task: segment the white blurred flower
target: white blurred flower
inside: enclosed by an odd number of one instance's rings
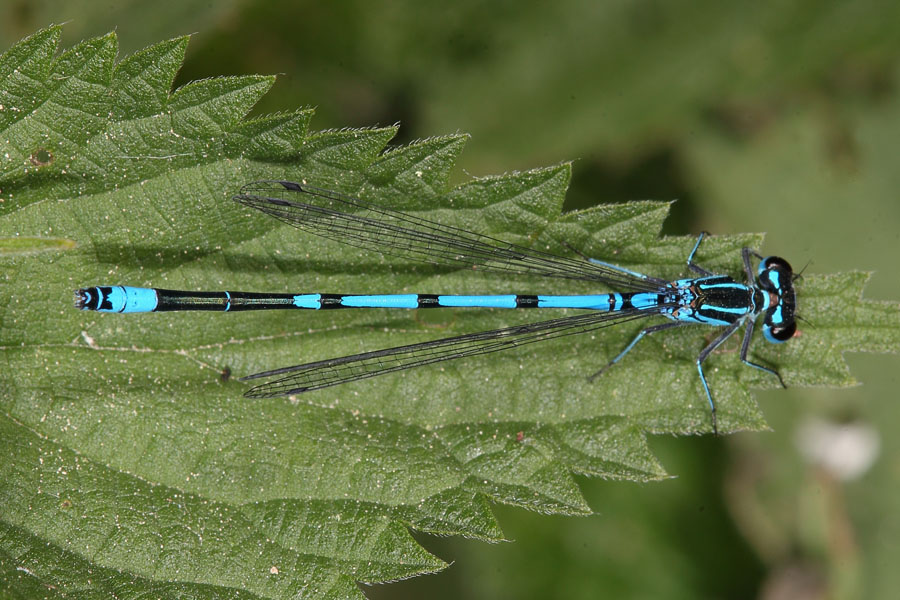
[[[859,477],[869,469],[879,454],[880,446],[880,439],[875,429],[867,424],[859,423],[838,424],[817,418],[810,418],[800,425],[795,436],[795,443],[803,456],[810,462],[817,464],[830,472],[836,478],[842,480],[851,480]]]

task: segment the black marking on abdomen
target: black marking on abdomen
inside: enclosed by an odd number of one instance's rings
[[[435,294],[418,294],[417,303],[419,308],[437,308],[441,306],[438,300],[439,296]]]
[[[342,299],[346,296],[343,294],[320,294],[320,309],[331,309],[348,308],[342,304]]]
[[[516,295],[516,308],[538,308],[538,295]]]

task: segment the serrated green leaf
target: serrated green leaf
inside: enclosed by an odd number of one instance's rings
[[[410,265],[305,235],[229,201],[243,183],[258,179],[301,179],[453,225],[559,253],[577,250],[664,278],[680,276],[693,239],[658,237],[668,204],[644,202],[560,214],[571,168],[567,164],[448,186],[449,174],[467,136],[444,136],[386,150],[395,128],[307,132],[311,110],[247,120],[245,115],[273,83],[267,76],[208,79],[168,92],[186,46],[186,38],[163,42],[117,63],[114,34],[85,42],[53,59],[59,27],[39,32],[0,57],[2,144],[0,239],[71,240],[76,243],[1,253],[0,337],[2,403],[0,441],[10,458],[0,463],[0,569],[10,590],[138,595],[361,598],[355,583],[388,581],[441,569],[445,564],[422,549],[406,529],[502,540],[489,500],[562,515],[590,513],[572,473],[644,481],[666,476],[645,443],[646,432],[691,433],[710,430],[709,414],[693,362],[712,331],[689,327],[645,340],[594,384],[585,379],[622,349],[641,324],[347,385],[293,399],[245,400],[238,374],[534,320],[528,312],[327,311],[321,314],[183,314],[107,315],[75,311],[70,298],[75,287],[114,283],[172,288],[342,292],[536,292],[565,290],[533,279],[513,282]],[[842,351],[896,351],[900,318],[897,304],[863,300],[864,274],[803,279],[799,289],[801,313],[817,326],[778,348],[755,339],[753,358],[777,366],[789,385],[846,385],[852,382]],[[708,374],[719,404],[719,431],[766,427],[748,387],[776,387],[773,378],[742,365],[733,343],[709,359]],[[710,238],[697,258],[705,266],[740,276],[739,247],[760,244],[759,235]]]

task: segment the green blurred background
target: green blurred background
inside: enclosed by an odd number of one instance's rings
[[[886,300],[900,297],[896,263],[900,242],[900,3],[895,1],[701,2],[622,1],[490,2],[292,2],[287,0],[67,1],[5,0],[0,6],[0,32],[3,49],[42,26],[65,21],[64,46],[117,29],[122,56],[165,38],[194,33],[179,83],[207,76],[280,73],[277,85],[255,110],[260,113],[316,106],[316,128],[401,124],[399,142],[458,131],[472,134],[455,180],[576,160],[567,208],[640,199],[678,199],[664,233],[768,231],[766,248],[813,272],[876,270],[867,297]],[[774,431],[714,438],[654,438],[651,443],[675,479],[645,485],[582,479],[583,489],[597,515],[590,518],[549,517],[497,506],[501,526],[515,543],[496,545],[418,535],[425,546],[454,565],[441,574],[362,589],[370,598],[897,598],[900,579],[900,443],[889,427],[899,422],[897,356],[847,356],[862,387],[843,390],[795,389],[757,394]],[[879,442],[871,467],[846,480],[806,460],[797,433],[817,419],[854,426]],[[862,446],[852,438],[841,455],[850,456]],[[804,335],[815,335],[815,323],[806,323]]]

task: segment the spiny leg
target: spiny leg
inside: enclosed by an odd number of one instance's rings
[[[687,261],[687,264],[690,269],[702,275],[707,276],[713,275],[713,273],[694,263],[694,257],[702,241],[707,234],[705,231],[700,233],[696,242],[692,250],[689,254]]]
[[[746,358],[747,356],[754,328],[754,321],[748,319],[746,330],[743,340],[740,355],[742,362],[747,365],[776,376],[785,390],[787,387],[780,374],[777,370],[752,362]]]
[[[723,343],[740,327],[743,321],[739,320],[730,325],[716,338],[701,351],[696,360],[696,364],[700,378],[710,406],[712,423],[714,435],[718,435],[717,424],[716,406],[712,398],[708,383],[702,367],[703,361],[717,348]]]
[[[695,272],[705,276],[712,276],[712,272],[700,266],[694,262],[695,255],[702,241],[708,234],[706,231],[700,233],[686,261],[689,268]],[[644,279],[655,279],[643,274],[609,263],[592,258],[587,257],[576,250],[578,254],[592,263],[600,265],[634,276]],[[745,263],[749,265],[748,259],[745,259]],[[752,274],[749,278],[753,279]]]
[[[595,373],[587,378],[591,382],[624,357],[636,344],[636,343],[646,335],[673,328],[682,326],[689,323],[685,321],[673,321],[664,323],[646,328],[639,332],[635,338],[614,358],[610,362]]]
[[[742,247],[742,258],[745,272],[750,283],[754,282],[756,278],[750,259],[751,254],[761,261],[763,257],[755,251],[747,247]]]

